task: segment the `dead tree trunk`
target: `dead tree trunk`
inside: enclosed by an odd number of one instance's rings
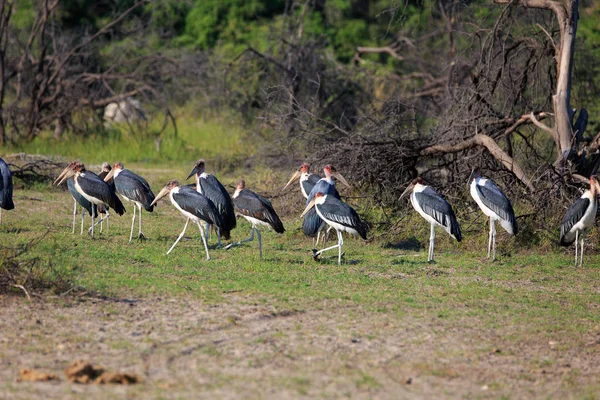
[[[555,165],[564,167],[566,160],[570,159],[577,150],[575,136],[582,137],[583,131],[574,132],[573,121],[574,112],[570,105],[571,91],[571,82],[578,16],[578,0],[493,0],[498,4],[506,4],[513,3],[523,7],[549,10],[553,12],[557,20],[560,31],[560,36],[557,44],[551,35],[546,32],[554,48],[556,61],[557,77],[555,92],[552,97],[554,120],[554,126],[550,127],[533,118],[532,122],[541,129],[551,134],[556,144],[557,154]],[[580,115],[587,119],[587,113],[583,109]],[[585,121],[581,121],[578,125],[585,126]]]

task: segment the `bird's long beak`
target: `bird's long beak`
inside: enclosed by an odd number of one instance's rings
[[[469,186],[471,184],[472,180],[476,178],[476,169],[473,169],[469,177],[467,184]]]
[[[58,185],[62,184],[65,181],[76,174],[76,171],[72,170],[73,169],[68,169],[62,176],[61,180],[58,183]]]
[[[314,207],[315,203],[315,198],[313,198],[306,207],[300,217],[302,218],[303,217],[308,213],[308,211]]]
[[[170,192],[170,188],[168,187],[163,187],[163,188],[158,194],[153,201],[152,200],[151,206],[155,205],[160,199],[166,196]]]
[[[105,182],[107,182],[111,179],[112,179],[115,173],[115,168],[114,168],[112,169],[111,169],[104,179]]]
[[[294,182],[299,179],[302,173],[298,170],[296,170],[282,190],[284,190],[290,185]]]
[[[196,165],[187,177],[186,180],[187,180],[191,177],[196,174],[198,170],[198,166]]]
[[[340,173],[336,171],[337,172],[332,172],[332,176],[339,180],[341,182],[346,186],[349,188],[351,187],[350,185],[346,180]]]
[[[57,185],[57,184],[68,171],[70,166],[66,166],[68,167],[65,167],[58,177],[57,177],[53,183],[53,185]]]
[[[400,201],[402,199],[413,190],[414,185],[412,184],[410,184],[405,190],[400,197]]]

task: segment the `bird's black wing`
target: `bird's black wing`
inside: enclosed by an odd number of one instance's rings
[[[445,228],[450,229],[450,234],[455,237],[457,241],[461,242],[462,238],[461,231],[454,212],[452,208],[445,198],[428,186],[426,189],[421,192],[415,192],[414,194],[417,201],[424,212]]]
[[[6,163],[0,157],[0,207],[6,210],[14,209],[13,195],[13,191],[12,174]]]
[[[270,201],[250,190],[244,188],[233,200],[236,209],[239,213],[259,220],[267,223],[278,233],[283,233],[285,230],[281,221],[277,214],[273,208]]]
[[[366,230],[355,210],[347,204],[337,198],[330,196],[328,196],[323,204],[318,204],[314,207],[317,207],[319,212],[325,219],[356,230],[363,239],[366,239]]]
[[[230,231],[236,227],[236,218],[233,203],[229,194],[222,184],[212,175],[209,174],[204,177],[201,176],[199,180],[201,188],[201,192],[214,203],[222,217],[223,221],[221,228],[221,233],[226,240],[230,238]]]
[[[318,183],[321,178],[321,177],[315,174],[309,174],[307,179],[306,180],[302,182],[303,188],[306,194],[310,194],[315,185]]]
[[[220,228],[221,228],[223,221],[215,205],[210,199],[189,187],[184,186],[179,188],[178,193],[173,193],[173,198],[178,205],[184,210],[201,219],[209,224],[213,224]]]
[[[515,234],[517,233],[516,224],[516,219],[512,205],[510,201],[496,184],[489,179],[486,179],[485,184],[481,185],[475,184],[476,188],[484,205],[493,211],[504,220],[507,221],[513,225]]]
[[[91,217],[93,214],[95,205],[89,201],[84,197],[76,190],[73,177],[72,177],[67,180],[67,186],[69,191],[78,204],[84,208],[88,213]]]
[[[101,179],[95,174],[87,171],[83,174],[80,174],[76,181],[85,193],[102,201],[115,211],[118,215],[122,215],[125,213],[125,209],[121,201],[107,183]]]
[[[303,233],[307,236],[312,237],[316,237],[318,233],[319,228],[323,223],[323,221],[317,213],[314,207],[305,214],[303,222]]]
[[[139,201],[147,212],[152,212],[154,206],[150,204],[154,201],[155,197],[148,183],[145,179],[129,170],[126,169],[121,171],[115,180],[116,189],[118,193],[126,197],[131,200]]]
[[[576,224],[582,219],[586,211],[590,205],[590,199],[585,197],[580,197],[570,206],[565,215],[561,223],[561,239],[560,244],[565,246],[570,245],[573,241],[567,242],[565,240],[565,236],[573,227]]]

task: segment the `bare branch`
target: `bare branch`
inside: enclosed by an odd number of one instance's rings
[[[389,55],[396,59],[402,61],[406,58],[402,56],[397,53],[392,47],[388,46],[384,46],[382,47],[357,47],[356,52],[357,50],[357,54],[368,53],[372,53],[379,54],[384,53]]]

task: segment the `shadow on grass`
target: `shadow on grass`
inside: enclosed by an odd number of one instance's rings
[[[416,238],[414,237],[394,243],[389,242],[381,246],[386,249],[405,250],[414,251],[418,251],[424,248],[421,244]]]

